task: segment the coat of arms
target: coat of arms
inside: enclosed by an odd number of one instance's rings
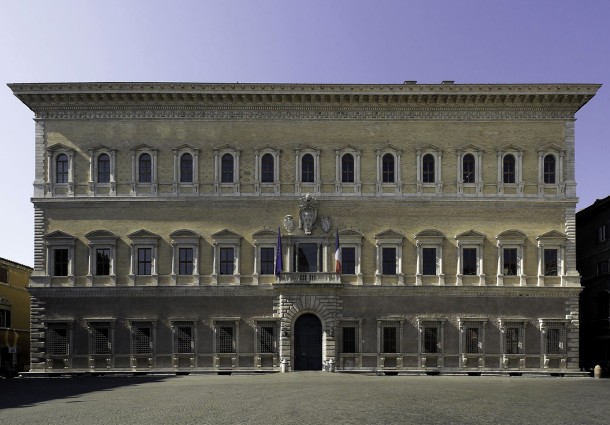
[[[291,215],[286,215],[284,218],[284,227],[288,233],[290,233],[294,230],[295,226],[295,222],[293,216]]]
[[[317,209],[315,206],[315,200],[310,194],[306,194],[305,196],[301,198],[302,203],[299,207],[299,213],[300,219],[299,224],[299,228],[303,229],[306,235],[310,235],[311,233],[317,217]]]
[[[330,231],[332,222],[330,217],[322,217],[321,220],[321,225],[323,232],[327,234]]]

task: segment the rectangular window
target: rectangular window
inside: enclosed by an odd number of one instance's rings
[[[477,275],[477,248],[462,248],[462,258],[463,266],[462,275]]]
[[[11,311],[6,309],[0,309],[0,328],[10,328],[11,326]]]
[[[392,248],[383,247],[382,250],[382,275],[396,275],[396,267],[397,263],[396,252],[396,248],[392,247]]]
[[[608,275],[609,273],[609,264],[608,260],[606,260],[599,263],[598,262],[597,273],[600,276]]]
[[[138,248],[137,253],[138,251],[137,267],[138,265],[138,275],[152,275],[152,248]]]
[[[276,333],[276,322],[272,321],[266,321],[257,323],[258,328],[257,349],[257,353],[277,353]]]
[[[422,345],[423,353],[439,353],[440,343],[440,330],[438,324],[427,324],[422,327]]]
[[[182,322],[174,322],[174,354],[190,354],[194,353],[194,334],[193,329],[194,327],[192,322],[180,321]]]
[[[463,352],[470,354],[477,354],[481,352],[483,346],[482,341],[482,327],[469,325],[464,328],[463,337]]]
[[[219,264],[220,268],[219,273],[222,275],[234,275],[234,248],[230,247],[220,247],[220,262]]]
[[[397,353],[397,327],[383,327],[383,336],[382,353]]]
[[[353,324],[354,325],[343,325],[341,333],[341,345],[340,345],[342,353],[359,353],[358,346],[359,348],[358,339],[358,329],[357,325]]]
[[[523,337],[524,333],[522,324],[506,324],[504,332],[504,354],[523,354]]]
[[[235,336],[236,338],[235,327],[235,322],[218,322],[216,326],[216,353],[235,353],[236,351]]]
[[[90,324],[91,352],[92,355],[102,355],[111,354],[112,350],[112,346],[111,329],[110,323],[106,322],[98,322]]]
[[[607,226],[605,223],[598,228],[598,242],[603,242],[607,240]]]
[[[342,247],[341,250],[341,260],[342,262],[341,266],[343,274],[352,275],[356,274],[356,251],[355,247]]]
[[[59,249],[54,249],[54,253],[53,276],[68,276],[69,256],[69,250],[66,248],[61,248]]]
[[[563,354],[565,351],[565,327],[551,327],[546,330],[546,339],[545,343],[546,347],[546,354]]]
[[[0,282],[7,283],[8,283],[8,269],[3,267],[0,267]]]
[[[48,325],[47,342],[46,346],[48,355],[70,355],[70,330],[67,324],[63,323],[49,323]]]
[[[437,261],[436,248],[422,248],[422,275],[437,275]]]
[[[274,263],[275,257],[275,249],[272,247],[261,247],[260,250],[260,266],[261,268],[260,273],[263,275],[271,275],[275,273],[275,261]]]
[[[152,322],[133,322],[131,328],[132,354],[152,354],[154,341]]]
[[[544,249],[544,276],[558,276],[558,249]]]
[[[517,248],[503,248],[503,274],[507,276],[517,276]]]
[[[193,266],[194,262],[193,257],[193,248],[179,248],[179,275],[193,275]]]
[[[110,275],[110,266],[111,262],[110,255],[110,248],[97,248],[96,251],[96,275],[101,276],[105,276]]]

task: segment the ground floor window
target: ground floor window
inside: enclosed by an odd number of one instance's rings
[[[504,347],[503,352],[505,354],[523,354],[524,346],[524,328],[522,323],[507,323],[504,327],[504,332],[503,343]]]
[[[48,323],[47,344],[47,354],[52,355],[69,355],[71,342],[70,328],[67,323]]]
[[[421,327],[421,349],[422,353],[440,353],[442,349],[442,322],[432,321],[428,322],[422,322]]]
[[[561,354],[565,353],[565,343],[566,335],[565,326],[562,324],[554,324],[548,326],[545,332],[545,354]]]
[[[131,342],[132,354],[140,354],[149,355],[153,354],[154,340],[153,326],[152,322],[132,322],[131,329]]]
[[[234,322],[230,321],[220,321],[216,323],[216,340],[215,340],[217,353],[236,353],[236,326]]]
[[[195,352],[194,337],[194,329],[193,322],[185,321],[178,321],[173,323],[174,335],[174,354],[191,354]]]
[[[273,321],[261,321],[257,323],[257,353],[277,353],[277,323]]]
[[[341,325],[340,337],[340,341],[339,348],[341,353],[346,353],[351,354],[359,352],[359,328],[358,323],[354,322],[346,322]]]
[[[400,321],[383,321],[380,325],[380,348],[380,353],[399,353],[401,348],[400,337]]]
[[[94,323],[90,323],[90,353],[94,355],[106,355],[112,353],[112,345],[111,324],[108,322],[96,322]]]
[[[462,343],[462,352],[468,354],[478,354],[483,352],[483,328],[481,324],[475,323],[468,323],[463,326]]]

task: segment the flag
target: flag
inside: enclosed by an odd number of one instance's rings
[[[275,274],[278,278],[283,269],[283,263],[282,250],[281,237],[280,228],[278,225],[278,231],[277,244],[276,255]]]
[[[335,272],[340,274],[342,269],[342,261],[339,240],[338,227],[336,231],[335,251],[335,255],[336,267]]]

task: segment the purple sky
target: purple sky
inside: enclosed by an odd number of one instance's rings
[[[6,82],[121,81],[355,83],[401,83],[407,79],[430,84],[452,79],[459,83],[608,83],[610,72],[610,1],[524,0],[411,1],[293,0],[152,1],[10,0],[2,3],[0,85],[0,256],[32,266],[33,262],[33,208],[30,202],[34,172],[34,133],[33,114],[13,96]],[[610,168],[608,163],[610,134],[610,84],[577,114],[576,133],[577,173],[579,209],[609,194]]]

